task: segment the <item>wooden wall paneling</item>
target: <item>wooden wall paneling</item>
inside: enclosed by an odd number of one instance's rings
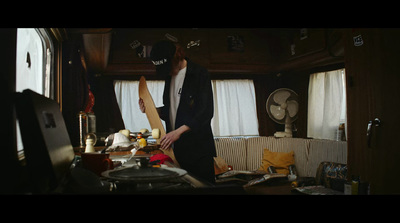
[[[200,40],[200,47],[185,48],[189,58],[208,69],[211,74],[224,74],[229,73],[237,75],[262,74],[269,74],[310,68],[343,62],[343,57],[337,57],[334,53],[341,53],[341,44],[333,45],[333,53],[329,51],[327,41],[330,36],[326,29],[307,29],[307,38],[301,39],[301,29],[240,29],[228,28],[218,29],[214,28],[198,29],[183,28],[179,29],[113,29],[113,34],[108,66],[103,74],[108,75],[128,76],[133,75],[155,75],[155,70],[148,58],[141,58],[137,56],[136,51],[130,45],[135,40],[146,46],[152,46],[157,40],[165,39],[166,33],[178,39],[181,45],[185,47],[191,41]],[[291,44],[295,44],[295,54],[291,55]]]
[[[181,44],[184,48],[188,58],[194,62],[207,68],[210,63],[210,52],[209,43],[210,33],[208,30],[200,29],[184,29],[182,30],[181,39]],[[194,42],[199,41],[199,45],[191,46],[190,44],[192,40]],[[188,49],[188,45],[189,43],[189,47]]]
[[[362,175],[365,179],[370,181],[371,176],[367,176],[371,171],[372,166],[371,159],[371,150],[367,150],[366,145],[366,129],[368,121],[371,119],[370,115],[372,111],[371,108],[371,100],[373,97],[373,92],[369,86],[371,86],[370,80],[371,72],[374,72],[371,67],[373,63],[366,62],[371,54],[371,42],[370,37],[364,34],[363,38],[368,42],[370,47],[354,47],[353,37],[360,34],[348,31],[346,41],[346,59],[345,63],[347,83],[347,102],[348,132],[348,164],[349,174],[348,178],[351,179],[351,175]]]
[[[137,64],[144,64],[151,63],[148,57],[148,55],[144,58],[138,56],[136,50],[131,47],[131,43],[135,41],[140,42],[142,46],[151,46],[159,40],[166,39],[165,35],[168,34],[175,37],[180,41],[181,39],[181,29],[132,29],[122,28],[120,29],[114,29],[113,32],[114,32],[113,39],[111,47],[111,53],[109,61],[109,64],[124,64],[128,63]]]
[[[263,64],[261,65],[270,64],[273,60],[270,51],[269,45],[266,38],[257,34],[257,30],[247,29],[215,29],[210,31],[210,38],[209,42],[210,54],[210,63],[215,64],[239,64],[253,65]]]
[[[186,47],[190,41],[200,40],[200,47],[185,48],[187,53],[189,58],[195,62],[207,68],[211,73],[258,74],[266,73],[275,61],[276,63],[276,57],[270,54],[269,45],[263,30],[231,29],[115,29],[112,42],[109,63],[105,73],[107,75],[155,75],[155,69],[148,58],[141,58],[136,55],[136,51],[129,46],[135,39],[144,45],[152,45],[156,40],[164,39],[167,33],[177,38],[182,46]],[[241,36],[244,40],[244,48],[243,52],[230,51],[228,48],[228,36]]]
[[[294,32],[292,42],[288,48],[285,52],[290,52],[288,59],[294,59],[299,57],[303,57],[307,55],[311,54],[324,50],[326,47],[326,34],[324,29],[298,29],[297,32]],[[291,50],[292,44],[294,45],[294,51]],[[301,31],[304,30],[304,33]]]
[[[392,29],[350,29],[346,31],[345,50],[345,61],[347,81],[347,86],[348,130],[348,175],[349,179],[352,175],[361,176],[362,180],[370,182],[371,186],[371,194],[385,194],[400,193],[399,187],[400,181],[398,170],[398,164],[400,161],[400,152],[398,148],[398,126],[400,126],[400,119],[397,118],[397,110],[393,107],[400,96],[400,91],[397,84],[400,82],[398,59],[400,58],[400,45],[397,40],[400,38],[400,30]],[[368,122],[378,117],[382,122],[380,127],[373,127],[373,131],[370,145],[368,147],[366,133]]]
[[[245,37],[245,33],[243,30],[221,29],[215,29],[210,31],[210,38],[209,42],[210,54],[210,64],[239,64],[243,63],[243,52],[234,52],[228,51],[228,42],[227,37],[233,35]]]
[[[111,45],[110,57],[108,62],[108,66],[103,74],[117,76],[128,79],[133,78],[129,76],[146,75],[155,75],[155,68],[148,57],[151,50],[148,46],[152,46],[156,42],[163,39],[166,39],[166,34],[171,35],[181,41],[181,29],[134,29],[120,28],[118,29],[113,29],[113,39]],[[131,46],[134,41],[139,42],[142,46],[146,46],[146,53],[145,57],[139,57],[136,50]]]

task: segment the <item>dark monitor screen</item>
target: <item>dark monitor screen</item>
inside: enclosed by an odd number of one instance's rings
[[[59,106],[57,102],[44,96],[27,89],[21,93],[17,93],[16,102],[16,110],[19,123],[26,161],[27,169],[30,179],[31,185],[33,192],[42,193],[50,192],[56,188],[66,176],[74,159],[74,152]]]

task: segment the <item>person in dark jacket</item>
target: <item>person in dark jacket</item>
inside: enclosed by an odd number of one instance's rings
[[[213,96],[210,77],[208,71],[201,66],[194,63],[187,58],[183,49],[180,45],[167,40],[162,40],[153,45],[150,57],[156,68],[156,72],[165,79],[165,84],[163,96],[163,100],[164,106],[158,109],[160,116],[166,123],[167,133],[161,140],[161,149],[166,149],[173,148],[175,157],[181,168],[201,179],[215,184],[214,159],[216,153],[213,135],[211,127],[211,121],[214,109],[213,104]],[[139,98],[139,105],[142,112],[145,112],[143,101]]]

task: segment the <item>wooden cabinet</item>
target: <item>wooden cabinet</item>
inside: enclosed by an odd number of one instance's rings
[[[400,152],[398,142],[400,121],[397,106],[400,96],[400,90],[399,86],[400,80],[400,66],[399,62],[400,54],[400,29],[347,29],[345,37],[345,63],[347,82],[347,106],[348,128],[348,177],[355,176],[360,176],[362,180],[369,182],[371,194],[391,194],[400,193],[400,180],[399,176]],[[370,140],[367,136],[367,130],[369,122],[374,120],[378,117],[381,122],[379,126],[375,126],[375,122],[371,123]]]
[[[188,58],[201,65],[208,68],[211,73],[266,73],[269,67],[266,65],[273,64],[275,56],[271,54],[268,43],[262,30],[256,29],[252,30],[246,29],[115,29],[114,32],[107,69],[105,71],[105,75],[117,75],[154,74],[155,70],[148,57],[151,50],[151,46],[159,40],[165,39],[169,36],[178,40],[181,45],[185,48]],[[131,45],[136,41],[144,47],[145,55],[142,57],[138,56],[135,48]],[[190,42],[198,42],[198,45],[190,46]]]
[[[189,58],[196,63],[206,67],[210,64],[210,60],[209,56],[210,52],[209,37],[209,33],[207,30],[201,29],[183,29],[182,32],[180,39],[181,44],[185,49],[188,58]]]
[[[210,64],[236,64],[259,65],[272,64],[271,60],[272,56],[269,49],[269,45],[266,38],[261,35],[262,30],[248,29],[219,29],[210,31],[209,38],[209,42],[210,56]]]
[[[159,40],[169,37],[177,40],[185,49],[188,57],[195,62],[207,68],[211,74],[245,75],[272,74],[302,69],[306,69],[338,63],[343,63],[343,55],[334,55],[331,51],[331,37],[328,33],[333,30],[327,29],[283,29],[275,28],[271,29],[259,28],[250,29],[230,28],[150,28],[118,28],[114,29],[68,29],[72,35],[82,34],[86,60],[89,73],[93,73],[97,76],[102,75],[125,79],[134,79],[142,75],[154,76],[155,69],[149,58],[152,45]],[[339,51],[343,44],[337,44]],[[197,45],[191,46],[194,41]]]
[[[327,44],[326,43],[326,35],[325,37],[326,30],[322,29],[299,29],[289,35],[283,51],[284,60],[290,60],[305,56],[322,51],[326,48]]]
[[[164,39],[166,34],[173,36],[179,39],[181,35],[180,29],[134,29],[122,28],[120,29],[113,29],[113,36],[109,62],[108,60],[109,65],[118,64],[142,64],[151,63],[148,57],[151,49],[147,48],[152,45],[159,40]],[[147,47],[144,51],[146,51],[144,55],[138,57],[137,51],[135,47],[135,41],[144,47]]]

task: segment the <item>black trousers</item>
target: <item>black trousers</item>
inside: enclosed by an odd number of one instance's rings
[[[187,160],[177,160],[181,168],[185,170],[191,175],[196,178],[202,181],[205,181],[212,184],[215,184],[214,160],[212,156],[205,156],[195,161]]]

